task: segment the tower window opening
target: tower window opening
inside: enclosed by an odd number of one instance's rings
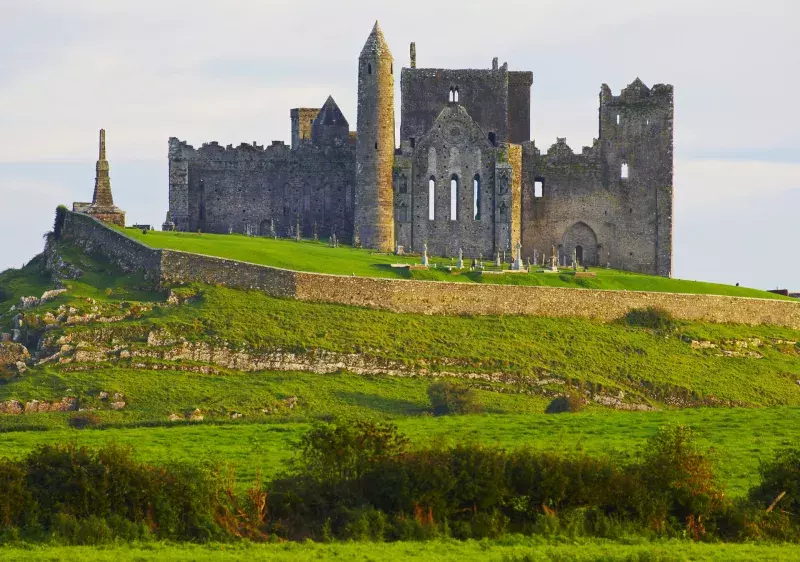
[[[428,192],[429,213],[428,214],[431,221],[435,220],[435,180],[433,176],[429,179]]]
[[[368,63],[368,67],[367,68],[368,74],[371,74],[372,72],[371,63]]]
[[[454,96],[453,101],[457,103],[459,100],[459,91],[457,86],[454,91]]]
[[[481,195],[480,174],[475,174],[473,182],[473,220],[480,220]]]
[[[536,178],[534,182],[534,198],[543,198],[543,190],[544,180],[541,178]]]
[[[494,132],[489,132],[488,135],[488,139],[490,143],[494,146],[496,146],[496,136]]]
[[[376,141],[375,146],[376,151],[378,148],[378,144]]]
[[[620,114],[616,114],[616,124],[619,125],[620,123]]]
[[[450,218],[452,222],[458,219],[458,189],[459,181],[457,175],[452,175],[450,183]]]
[[[449,90],[448,102],[453,102],[454,100],[454,89],[452,86]]]
[[[629,175],[628,164],[623,162],[621,166],[621,179],[628,179]]]

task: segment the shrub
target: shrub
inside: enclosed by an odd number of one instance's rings
[[[671,313],[661,308],[652,306],[642,309],[634,309],[627,313],[624,318],[625,323],[630,326],[647,328],[655,330],[668,330],[673,328],[675,323]]]
[[[446,381],[440,381],[434,383],[429,386],[427,392],[430,400],[434,415],[461,414],[476,413],[482,411],[482,405],[476,393],[470,388],[464,385]]]
[[[759,471],[762,479],[761,484],[750,491],[750,498],[768,507],[781,493],[785,492],[784,496],[776,505],[774,509],[778,511],[785,511],[796,514],[800,512],[800,447],[782,449],[777,452],[772,460],[760,463]]]
[[[350,480],[358,478],[375,465],[386,459],[405,451],[409,443],[408,439],[398,433],[396,425],[362,420],[344,421],[333,423],[319,424],[303,436],[301,446],[303,463],[306,471],[315,477]]]
[[[99,416],[91,412],[79,412],[73,414],[68,418],[67,422],[70,427],[77,429],[82,429],[94,427],[100,425],[102,421]]]
[[[61,238],[61,234],[66,216],[66,212],[68,211],[67,207],[63,205],[59,205],[56,209],[55,217],[54,222],[53,233],[55,240],[59,240]]]
[[[696,539],[706,533],[706,525],[720,508],[724,507],[723,492],[716,482],[710,461],[699,449],[689,426],[680,425],[661,429],[659,433],[650,439],[644,451],[642,462],[635,477],[643,484],[633,502],[640,514],[655,528],[665,528],[670,519],[684,524]]]
[[[571,393],[564,396],[557,397],[550,402],[544,412],[550,414],[563,413],[573,413],[580,412],[583,408],[583,398],[576,394]]]

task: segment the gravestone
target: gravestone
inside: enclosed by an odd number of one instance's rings
[[[428,248],[427,243],[423,243],[423,252],[422,261],[421,265],[427,267],[429,264],[428,252]]]
[[[514,261],[512,265],[512,270],[517,271],[522,271],[522,265],[521,242],[517,240],[516,247],[516,253]]]
[[[464,266],[463,261],[463,250],[459,247],[457,264],[456,266],[458,270],[463,269]]]

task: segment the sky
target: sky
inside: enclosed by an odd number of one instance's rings
[[[397,64],[408,66],[410,41],[416,41],[418,67],[489,68],[495,55],[511,69],[533,71],[531,134],[543,151],[562,136],[576,152],[596,138],[599,85],[606,82],[615,94],[638,76],[649,86],[664,82],[675,86],[674,273],[676,277],[800,291],[800,104],[797,98],[800,91],[800,1],[674,0],[670,2],[643,0],[507,0],[499,4],[480,0],[405,0],[401,2],[352,1],[194,0],[0,0],[0,269],[20,266],[41,250],[57,204],[91,200],[99,129],[106,128],[114,201],[127,212],[128,223],[162,224],[168,207],[167,140],[174,135],[196,146],[212,139],[227,144],[289,140],[289,108],[321,106],[330,93],[355,129],[357,56],[375,21],[379,20]],[[395,108],[400,122],[398,79]]]

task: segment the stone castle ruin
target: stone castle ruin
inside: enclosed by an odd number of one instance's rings
[[[609,266],[669,277],[672,268],[673,148],[673,89],[671,85],[646,86],[637,78],[616,97],[605,83],[600,90],[598,139],[576,154],[562,137],[543,153],[530,138],[531,71],[511,71],[495,58],[490,69],[458,69],[416,68],[416,48],[412,42],[410,66],[401,70],[400,147],[395,146],[394,60],[377,22],[358,57],[358,126],[355,132],[331,96],[321,108],[291,109],[291,146],[277,140],[267,147],[255,143],[224,147],[212,141],[196,149],[174,137],[169,139],[169,211],[165,225],[179,230],[311,238],[316,232],[346,240],[357,238],[363,246],[389,252],[399,246],[421,254],[425,243],[432,255],[490,257],[502,252],[512,253],[520,242],[525,260],[555,249],[564,260],[574,255],[581,264]]]

